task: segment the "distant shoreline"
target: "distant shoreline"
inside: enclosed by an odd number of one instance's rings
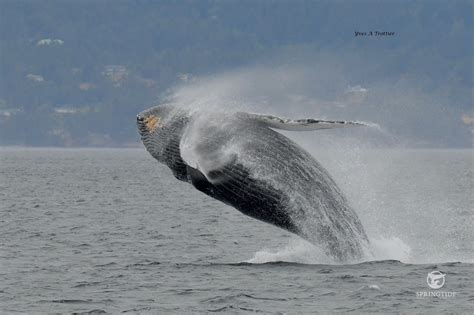
[[[105,146],[101,147],[95,146],[73,146],[69,147],[61,146],[26,146],[14,145],[0,146],[0,151],[5,150],[13,149],[26,150],[107,150],[111,149],[116,150],[145,150],[144,146],[138,143],[137,146]],[[402,147],[393,146],[389,147],[382,147],[364,148],[364,150],[416,150],[474,150],[474,147]],[[327,149],[332,150],[331,147]],[[336,148],[333,150],[337,150]]]

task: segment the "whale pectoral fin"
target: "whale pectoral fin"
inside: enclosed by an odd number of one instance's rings
[[[251,119],[253,119],[269,127],[282,130],[295,131],[308,131],[324,129],[329,129],[346,127],[363,126],[368,126],[364,123],[355,121],[343,121],[321,120],[313,119],[309,118],[305,119],[291,119],[281,118],[276,116],[252,113],[238,113],[244,115]]]
[[[208,181],[206,177],[202,172],[197,169],[187,166],[187,172],[190,179],[191,183],[196,189],[205,193],[209,195],[212,195],[214,186]]]
[[[188,166],[187,167],[187,173],[190,179],[192,185],[197,189],[207,194],[213,194],[217,184],[218,185],[223,184],[234,178],[232,176],[238,175],[232,171],[228,171],[233,168],[231,163],[221,168],[208,171],[205,175],[201,170]]]
[[[211,171],[210,173],[206,175],[198,169],[188,166],[187,167],[187,171],[191,184],[198,190],[229,205],[235,206],[236,201],[235,194],[239,192],[235,190],[239,185],[235,186],[235,182],[241,180],[238,174],[234,174],[232,167],[225,167]],[[229,183],[233,188],[231,189],[232,193],[229,193],[228,187]],[[223,194],[223,190],[228,192]],[[235,178],[232,177],[233,174]]]

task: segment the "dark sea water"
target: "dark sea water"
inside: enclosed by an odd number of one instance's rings
[[[168,169],[154,160],[142,149],[39,149],[1,148],[0,156],[0,313],[30,312],[67,313],[79,312],[182,313],[195,312],[268,313],[365,312],[390,313],[471,313],[474,306],[474,271],[473,150],[379,150],[313,153],[330,172],[355,208],[371,240],[373,254],[368,260],[346,265],[336,265],[315,247],[285,231],[247,217],[235,210],[200,193],[187,184],[176,180]],[[437,291],[427,286],[427,273],[436,270],[446,274],[444,286]],[[435,292],[440,296],[422,296]]]

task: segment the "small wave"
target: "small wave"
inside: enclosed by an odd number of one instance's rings
[[[98,264],[94,266],[96,267],[107,267],[117,265],[117,263],[115,262],[108,262],[110,263]]]
[[[76,315],[92,315],[103,314],[107,314],[107,312],[103,310],[99,309],[94,309],[94,310],[82,312],[75,312],[71,314]]]
[[[261,265],[270,266],[314,266],[315,264],[302,263],[296,262],[278,261],[258,262],[259,263],[243,261],[245,262],[233,263],[221,264],[219,265],[236,266],[257,266]]]
[[[289,299],[283,298],[274,298],[257,296],[249,294],[240,293],[240,294],[231,295],[225,296],[218,296],[211,298],[206,299],[201,301],[201,302],[210,303],[224,303],[233,302],[242,299],[262,300],[265,301],[286,301]]]
[[[367,284],[369,285],[365,285],[359,288],[357,291],[369,290],[373,290],[380,291],[382,290],[380,286],[376,284]]]
[[[273,266],[277,267],[282,266],[286,267],[293,266],[297,266],[302,267],[306,266],[311,267],[318,266],[325,267],[328,265],[320,264],[310,264],[294,262],[278,261],[272,261],[261,263],[255,263],[244,261],[242,262],[238,262],[232,263],[234,262],[224,263],[207,263],[203,264],[193,263],[178,263],[174,264],[176,267],[181,268],[190,266],[193,267],[247,267],[252,267],[267,266],[265,267]],[[321,273],[332,273],[332,269],[321,269]]]
[[[82,282],[80,282],[73,286],[73,288],[79,288],[83,287],[92,286],[100,285],[103,283],[99,281],[94,282],[90,282],[84,281]]]
[[[134,264],[130,264],[125,267],[129,268],[131,267],[150,266],[159,265],[162,263],[157,261],[152,261],[144,260],[146,261],[136,263]]]
[[[251,312],[262,312],[259,310],[249,308],[239,307],[234,307],[233,305],[229,305],[216,309],[211,309],[207,311],[210,312],[236,312],[240,311]]]
[[[89,300],[71,299],[60,299],[56,300],[52,300],[49,302],[56,303],[73,304],[91,303],[92,301],[93,300]]]
[[[151,307],[145,307],[141,308],[134,308],[122,311],[122,313],[128,313],[132,312],[132,313],[149,312],[151,309]]]

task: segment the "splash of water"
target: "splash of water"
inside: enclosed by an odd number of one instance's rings
[[[289,243],[280,249],[264,249],[255,253],[253,257],[245,261],[249,263],[259,264],[271,262],[277,262],[281,261],[305,264],[330,264],[334,263],[334,260],[324,254],[319,248],[308,242],[298,238],[299,239],[293,238],[295,239],[290,239]]]
[[[375,260],[398,260],[405,263],[411,263],[411,248],[398,237],[393,237],[391,238],[377,238],[371,239],[371,241],[373,252],[373,256]]]
[[[256,264],[261,264],[271,262],[288,262],[304,264],[337,264],[334,260],[326,255],[316,246],[306,241],[299,238],[292,238],[286,245],[281,248],[271,249],[263,249],[255,253],[253,257],[245,262]],[[353,261],[349,263],[358,263],[366,261],[383,260],[397,260],[407,264],[411,262],[410,254],[412,249],[399,238],[394,237],[392,238],[376,238],[370,239],[372,247],[368,249],[365,257],[359,261]]]

